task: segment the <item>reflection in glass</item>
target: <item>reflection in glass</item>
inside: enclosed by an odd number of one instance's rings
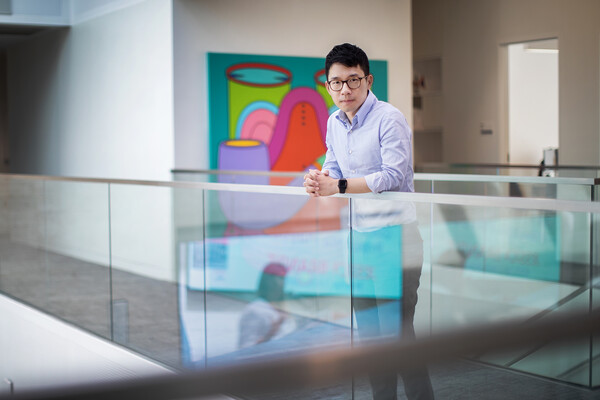
[[[139,185],[111,184],[111,238],[113,297],[113,313],[115,317],[115,339],[125,340],[122,344],[154,359],[174,367],[185,366],[188,360],[185,349],[190,346],[186,335],[189,329],[198,329],[198,324],[195,319],[187,320],[195,323],[192,327],[182,325],[180,314],[190,313],[190,309],[182,308],[184,295],[188,303],[194,301],[197,297],[180,289],[179,281],[183,278],[177,265],[185,264],[187,253],[191,252],[188,247],[179,243],[184,240],[190,243],[202,243],[202,191],[194,188],[162,187]],[[202,352],[204,340],[200,337],[201,342],[192,344]],[[199,314],[191,314],[203,321],[202,305]]]
[[[2,238],[0,256],[0,290],[12,296],[41,309],[45,309],[47,302],[46,293],[44,244],[45,240],[44,224],[45,219],[44,210],[44,182],[37,180],[33,180],[13,178],[6,178],[3,183],[4,209],[6,233]]]
[[[285,277],[287,273],[287,269],[282,263],[270,263],[264,269],[261,274],[257,290],[257,298],[244,307],[239,322],[239,347],[244,348],[260,344],[282,336],[294,330],[293,323],[293,319],[279,308],[277,307],[278,303],[284,300]]]
[[[423,263],[423,242],[418,226],[416,208],[414,203],[386,200],[352,199],[352,236],[353,302],[358,334],[360,341],[366,341],[397,337],[407,340],[415,339],[414,320]],[[404,385],[404,391],[408,399],[434,399],[433,390],[427,367],[419,367],[400,372]],[[369,379],[373,400],[397,398],[398,386],[397,373],[388,374],[370,374]]]
[[[104,337],[111,337],[109,305],[108,196],[107,185],[87,182],[65,182],[11,177],[3,180],[2,195],[6,200],[3,210],[6,233],[1,236],[0,249],[0,290],[35,307]]]
[[[45,230],[45,247],[47,311],[79,326],[109,338],[111,337],[110,292],[110,270],[108,200],[108,185],[103,183],[59,181],[47,180],[44,184]]]
[[[593,243],[591,251],[593,255],[592,260],[591,286],[592,288],[592,309],[600,309],[600,214],[591,214]],[[593,336],[592,345],[592,355],[591,366],[592,370],[591,379],[591,386],[596,388],[600,387],[600,333]],[[596,185],[595,190],[595,199],[599,199],[600,191]]]
[[[554,315],[588,307],[590,294],[587,284],[589,273],[589,239],[585,240],[589,231],[589,220],[587,214],[488,207],[467,207],[451,205],[435,205],[432,228],[433,286],[434,290],[432,304],[433,326],[437,331],[519,318],[535,321]],[[500,354],[485,354],[477,357],[485,362],[579,384],[589,384],[589,338],[566,344],[557,345],[540,343]]]
[[[205,214],[206,237],[204,243],[204,253],[206,280],[206,298],[207,362],[209,366],[256,357],[281,357],[333,346],[351,346],[351,319],[348,238],[348,200],[340,198],[310,198],[305,195],[286,195],[233,192],[233,197],[218,191],[206,191]],[[345,396],[351,394],[350,382],[330,390]],[[292,205],[295,211],[286,215]]]

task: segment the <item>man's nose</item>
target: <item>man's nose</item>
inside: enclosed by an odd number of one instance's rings
[[[342,87],[341,92],[345,92],[346,93],[351,92],[351,87],[350,89],[349,85],[347,81],[342,83]]]

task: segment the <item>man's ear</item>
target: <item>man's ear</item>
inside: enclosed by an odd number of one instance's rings
[[[374,78],[372,74],[368,74],[370,75],[368,76],[367,81],[369,85],[369,88],[370,90],[373,84]]]

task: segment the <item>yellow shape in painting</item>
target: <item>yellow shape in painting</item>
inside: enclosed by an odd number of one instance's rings
[[[261,144],[261,142],[257,140],[230,140],[226,142],[227,147],[228,146],[235,147],[250,147],[257,146]]]

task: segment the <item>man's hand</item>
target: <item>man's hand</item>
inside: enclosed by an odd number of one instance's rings
[[[339,193],[339,190],[337,184],[338,180],[330,177],[328,169],[320,171],[316,170],[310,170],[309,173],[304,176],[304,185],[308,194],[312,197],[327,196]]]
[[[318,180],[318,176],[322,174],[328,174],[327,170],[320,171],[318,170],[310,170],[304,177],[304,184],[306,192],[312,197],[318,197],[318,191],[319,187]]]
[[[328,196],[339,193],[338,180],[330,177],[327,170],[316,176],[317,180],[317,185],[318,189],[317,192],[318,196]]]
[[[324,178],[328,178],[330,180],[334,180],[329,177],[329,170],[318,171],[320,170],[310,170],[304,177],[304,185],[307,193],[312,197],[317,197],[323,195],[320,191],[321,186]]]

